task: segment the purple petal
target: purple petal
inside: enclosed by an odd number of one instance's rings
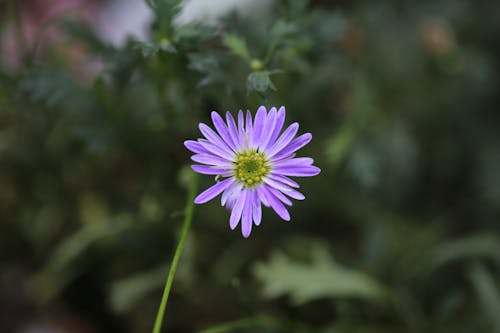
[[[233,199],[238,197],[241,193],[242,188],[243,186],[237,182],[234,182],[233,184],[226,189],[223,193],[221,197],[221,205],[223,206],[227,204],[225,203],[233,200]]]
[[[296,190],[282,183],[268,179],[264,181],[267,182],[265,183],[272,187],[291,198],[298,200],[303,200],[306,198],[303,194]]]
[[[293,153],[299,149],[306,145],[311,141],[312,137],[313,136],[309,133],[305,133],[295,139],[285,147],[281,149],[276,154],[273,159],[279,159],[283,157],[285,157]]]
[[[285,184],[279,181],[273,180],[273,179],[269,177],[265,179],[263,181],[271,187],[279,191],[288,196],[297,200],[301,200],[305,199],[305,196],[301,193],[297,191]]]
[[[282,129],[284,124],[286,112],[284,106],[283,106],[279,108],[276,119],[276,123],[272,134],[269,140],[268,146],[272,146],[275,142],[278,137],[278,136]]]
[[[252,148],[256,148],[260,145],[262,133],[265,122],[267,115],[266,109],[264,106],[260,106],[257,111],[254,122],[254,136],[253,134],[254,147]]]
[[[268,178],[264,179],[264,182],[271,187],[295,199],[299,200],[303,200],[305,197],[303,194],[293,189],[287,185],[282,183],[278,181],[276,181],[268,177]]]
[[[192,165],[191,168],[196,172],[201,174],[210,175],[216,175],[227,176],[231,175],[231,170],[227,169],[221,169],[217,167],[204,165]]]
[[[228,112],[226,114],[226,118],[228,126],[228,129],[230,136],[236,147],[236,150],[239,150],[241,147],[241,143],[239,139],[238,130],[237,130],[235,121],[232,115]]]
[[[270,205],[273,209],[283,220],[288,221],[290,220],[290,216],[287,210],[283,204],[268,190],[267,186],[262,186],[262,187],[266,197],[269,202]]]
[[[285,204],[289,206],[292,206],[292,202],[286,197],[284,196],[282,192],[270,186],[266,188],[277,198]]]
[[[238,198],[238,197],[233,196],[233,197],[228,198],[226,205],[226,209],[229,211],[232,211],[233,208]]]
[[[267,116],[263,130],[261,136],[261,138],[259,146],[259,150],[264,152],[268,144],[270,138],[273,132],[274,128],[276,124],[276,117],[277,113],[275,107],[272,107]]]
[[[231,162],[235,160],[236,155],[233,151],[229,151],[225,149],[221,149],[220,146],[219,146],[208,141],[199,141],[200,145],[211,153],[214,154]]]
[[[241,190],[241,195],[237,198],[236,202],[232,210],[230,218],[230,227],[233,231],[234,230],[238,224],[242,214],[245,202],[246,202],[247,191],[243,190],[242,192]]]
[[[290,167],[291,168],[298,167],[311,166],[314,162],[315,161],[311,158],[306,157],[303,157],[299,158],[294,158],[285,160],[281,160],[273,163],[276,168],[286,168]]]
[[[227,179],[222,181],[214,185],[203,192],[196,197],[194,201],[195,204],[201,204],[207,202],[215,197],[223,191],[235,181],[234,178],[229,178]]]
[[[267,199],[265,190],[262,188],[266,186],[265,185],[261,185],[256,188],[256,189],[259,200],[267,207],[271,206],[270,205],[268,200]]]
[[[246,117],[246,126],[245,131],[246,135],[245,137],[247,141],[246,146],[249,147],[253,147],[253,133],[252,116],[249,110],[247,110]]]
[[[211,165],[218,167],[222,169],[228,169],[232,168],[232,166],[231,162],[227,161],[227,160],[217,156],[209,154],[196,154],[191,156],[191,159],[196,162],[204,164]]]
[[[279,152],[290,143],[298,131],[299,125],[298,123],[293,123],[288,127],[274,144],[268,148],[266,152],[268,156],[268,157],[272,157]]]
[[[253,220],[256,226],[260,225],[261,221],[262,213],[261,203],[258,196],[257,191],[253,191]]]
[[[245,146],[244,131],[244,116],[242,110],[239,110],[238,115],[238,135],[240,144],[240,148],[242,146]]]
[[[217,131],[221,137],[228,145],[233,151],[237,151],[236,145],[231,136],[228,129],[221,116],[215,111],[214,110],[211,114],[212,121]]]
[[[209,153],[207,152],[209,151],[202,147],[200,143],[196,141],[192,140],[188,140],[184,141],[184,144],[187,149],[194,153],[200,153],[204,154]]]
[[[268,177],[266,177],[265,179],[264,177],[264,182],[271,187],[272,187],[281,191],[286,191],[290,188],[288,186],[284,184],[274,180]]]
[[[220,136],[215,133],[208,125],[201,123],[200,122],[199,127],[199,128],[202,133],[207,139],[209,141],[227,153],[227,155],[231,155],[234,153],[233,152],[226,143],[222,140]]]
[[[299,184],[287,177],[271,173],[268,177],[276,181],[283,183],[292,187],[299,188]]]
[[[241,224],[242,233],[243,237],[247,238],[250,234],[252,229],[252,224],[253,224],[252,220],[253,214],[252,210],[253,206],[253,191],[247,191],[246,199],[244,204],[242,216],[242,226]]]
[[[305,196],[300,192],[293,189],[289,189],[288,191],[282,192],[286,195],[294,199],[299,200],[304,200],[305,198]]]
[[[277,167],[273,169],[273,172],[284,176],[292,176],[303,177],[314,176],[320,173],[321,170],[318,167],[314,166],[303,166],[299,167],[289,168],[283,167],[285,168],[279,168]]]
[[[293,158],[297,155],[295,153],[287,156],[285,156],[279,159],[275,159],[277,158],[273,157],[272,160],[274,163],[284,160],[288,160]]]

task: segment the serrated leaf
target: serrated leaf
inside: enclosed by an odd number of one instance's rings
[[[163,21],[162,23],[168,24],[170,25],[174,17],[180,12],[181,8],[181,0],[146,0],[146,3],[150,9],[154,12],[158,20]]]
[[[189,63],[188,67],[193,70],[202,73],[209,73],[219,68],[219,62],[216,56],[212,54],[196,53],[191,53],[188,55]]]
[[[235,34],[228,34],[224,36],[223,43],[230,51],[241,58],[248,63],[252,62],[251,61],[251,57],[246,44],[245,40],[243,39],[239,36]]]
[[[264,296],[271,299],[283,296],[289,296],[294,304],[301,304],[323,298],[354,298],[372,301],[384,301],[387,295],[386,289],[367,274],[341,266],[334,261],[323,247],[318,246],[313,250],[311,263],[305,263],[292,259],[282,253],[276,252],[267,263],[260,263],[255,266],[253,271],[255,276],[264,285],[263,292]]]
[[[183,25],[176,29],[173,35],[173,40],[176,44],[181,43],[185,44],[187,43],[196,44],[201,42],[213,36],[214,32],[210,27],[203,26],[198,23],[192,23]]]
[[[261,94],[267,94],[271,90],[275,91],[277,90],[274,84],[270,78],[271,73],[268,71],[259,71],[250,73],[247,79],[247,87],[248,93],[255,91]]]
[[[34,101],[41,101],[45,103],[49,106],[54,106],[63,99],[78,92],[79,88],[66,72],[60,70],[45,68],[42,68],[31,71],[20,83],[20,87],[23,91],[27,92]]]
[[[197,53],[191,53],[188,55],[189,61],[189,68],[197,72],[204,74],[198,83],[198,87],[206,86],[215,83],[227,83],[224,75],[221,70],[217,56],[213,54]]]
[[[167,40],[162,40],[158,43],[140,42],[138,42],[134,45],[134,49],[140,50],[143,56],[143,57],[147,58],[153,55],[154,55],[160,51],[164,51],[170,53],[176,53],[177,51],[174,45],[173,45]]]

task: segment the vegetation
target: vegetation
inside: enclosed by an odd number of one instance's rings
[[[215,201],[195,208],[193,220],[166,311],[164,332],[317,332],[321,333],[430,332],[500,332],[500,235],[500,112],[500,26],[498,1],[438,0],[430,2],[402,1],[277,1],[270,12],[257,18],[228,15],[215,28],[193,23],[175,28],[176,0],[149,0],[155,18],[150,43],[132,39],[120,48],[105,42],[89,27],[69,15],[49,23],[63,35],[43,45],[27,45],[17,68],[0,64],[0,332],[16,332],[27,326],[56,326],[64,332],[151,332],[165,279],[178,241],[193,174],[183,140],[199,137],[198,122],[210,123],[210,111],[256,110],[259,105],[287,107],[287,123],[300,122],[299,133],[312,132],[313,140],[300,154],[313,157],[322,174],[300,181],[307,200],[295,202],[291,209],[292,220],[286,223],[268,209],[264,210],[262,223],[247,240],[228,226],[228,213]],[[7,2],[0,6],[0,33],[16,22],[19,8]],[[199,192],[214,182],[210,177],[199,177]]]

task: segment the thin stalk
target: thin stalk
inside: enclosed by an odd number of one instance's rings
[[[198,178],[197,174],[192,174],[185,210],[185,216],[181,233],[179,242],[176,249],[166,281],[160,305],[157,314],[153,330],[152,333],[160,333],[162,325],[165,315],[165,311],[170,291],[177,268],[179,260],[183,250],[185,241],[192,221],[194,206],[194,199],[197,189]]]

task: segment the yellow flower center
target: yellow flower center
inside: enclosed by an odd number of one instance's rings
[[[252,150],[250,151],[245,151],[237,154],[236,158],[236,162],[234,162],[233,174],[237,181],[244,185],[248,187],[254,187],[263,183],[263,179],[268,175],[270,168],[268,161],[264,153]]]

